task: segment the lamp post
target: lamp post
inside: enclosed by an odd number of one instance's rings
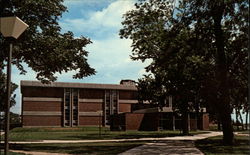
[[[17,39],[25,30],[28,26],[27,24],[17,17],[3,17],[1,18],[0,19],[0,31],[4,37]],[[11,89],[11,70],[12,54],[13,46],[11,42],[10,44],[10,48],[8,53],[7,72],[7,96],[7,100],[5,108],[5,144],[4,151],[5,155],[7,155],[9,151],[9,134],[10,116],[10,107]]]

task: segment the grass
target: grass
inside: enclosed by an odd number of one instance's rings
[[[205,155],[246,155],[250,154],[250,150],[249,143],[250,145],[250,140],[248,136],[235,136],[235,144],[232,146],[224,146],[222,143],[222,136],[216,136],[218,137],[213,137],[201,140],[196,141],[195,143],[196,147],[200,149]]]
[[[250,134],[250,130],[246,130],[242,131],[238,131],[239,133],[244,134]]]
[[[209,125],[209,131],[218,131],[218,129],[217,124],[211,124],[213,125]]]
[[[26,155],[22,153],[9,152],[9,154],[7,155]]]
[[[249,133],[250,131],[250,127],[248,124],[248,130],[244,129],[243,131],[240,125],[239,127],[239,131],[235,125],[233,125],[233,130],[236,132],[240,132]],[[218,128],[217,124],[210,124],[209,126],[209,130],[212,131],[219,131]],[[246,127],[244,124],[245,128],[246,128]]]
[[[67,144],[14,144],[10,145],[11,150],[12,149],[28,151],[42,152],[57,153],[79,154],[86,154],[105,155],[114,155],[125,151],[130,149],[141,145],[147,143],[142,141],[138,141],[136,142],[120,142],[96,143],[87,143]]]
[[[26,155],[22,153],[21,153],[9,152],[8,155]],[[0,155],[3,155],[4,154],[4,150],[2,148],[0,151]]]
[[[100,136],[99,134],[98,127],[80,127],[76,128],[16,128],[10,131],[10,140],[13,141],[29,141],[50,140],[83,140],[87,139],[91,140],[98,139],[120,139],[139,138],[160,137],[167,137],[178,136],[180,135],[180,131],[111,131],[110,132],[108,128],[103,128]],[[193,134],[205,133],[205,131],[192,131],[189,133],[195,135]]]

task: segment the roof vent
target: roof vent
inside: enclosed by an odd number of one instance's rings
[[[135,86],[136,82],[133,80],[125,79],[127,80],[121,80],[120,83],[122,85]]]

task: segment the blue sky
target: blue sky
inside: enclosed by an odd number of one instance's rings
[[[58,78],[59,79],[56,81],[65,82],[100,83],[109,83],[118,84],[121,79],[129,79],[136,80],[142,76],[145,72],[144,67],[146,66],[151,62],[146,62],[142,63],[138,61],[132,61],[129,56],[132,50],[130,46],[132,41],[128,39],[119,39],[119,31],[122,27],[121,23],[123,14],[134,8],[134,4],[135,0],[67,0],[63,3],[68,7],[68,12],[65,12],[59,22],[63,32],[72,31],[76,37],[84,36],[90,38],[93,43],[88,45],[86,48],[89,52],[88,61],[91,66],[96,69],[97,73],[95,75],[81,79],[72,79],[72,75],[76,72],[73,71],[61,74],[57,74]],[[12,81],[19,84],[21,80],[36,80],[36,73],[30,69],[25,65],[27,71],[27,75],[19,75],[19,71],[15,68],[13,68],[12,77]],[[21,113],[20,86],[15,93],[17,94],[16,101],[17,103],[15,107],[11,108],[12,112]]]

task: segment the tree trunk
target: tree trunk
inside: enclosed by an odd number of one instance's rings
[[[223,135],[223,140],[224,144],[228,145],[232,145],[234,141],[233,129],[232,125],[231,116],[231,111],[229,101],[228,77],[227,62],[225,53],[224,48],[224,39],[223,32],[221,24],[222,16],[223,18],[223,13],[225,8],[225,4],[224,3],[220,1],[221,2],[215,3],[211,13],[214,21],[214,25],[213,25],[215,37],[216,53],[216,67],[217,93],[217,101],[218,105],[217,112],[219,114],[222,125]]]
[[[188,123],[189,125],[188,118],[188,112],[187,111],[183,113],[182,118],[182,127],[183,135],[189,135],[189,128],[188,125],[189,127]]]
[[[248,130],[248,116],[249,112],[250,111],[246,110],[246,122],[245,127],[246,125],[246,130]]]
[[[184,96],[180,101],[180,103],[178,103],[183,105],[180,107],[180,111],[182,115],[181,117],[182,121],[181,122],[182,134],[185,135],[189,135],[189,129],[188,125],[189,127],[188,123],[189,125],[188,120],[188,99],[184,99],[186,98]],[[185,92],[179,92],[182,93],[187,93]]]
[[[235,108],[236,121],[235,125],[236,123],[237,131],[239,131],[239,124],[238,113],[239,115],[237,108]]]
[[[239,117],[242,128],[243,131],[244,129],[244,124],[240,110],[239,111]]]
[[[221,131],[221,123],[218,119],[217,125],[218,124],[217,126],[219,131]]]

